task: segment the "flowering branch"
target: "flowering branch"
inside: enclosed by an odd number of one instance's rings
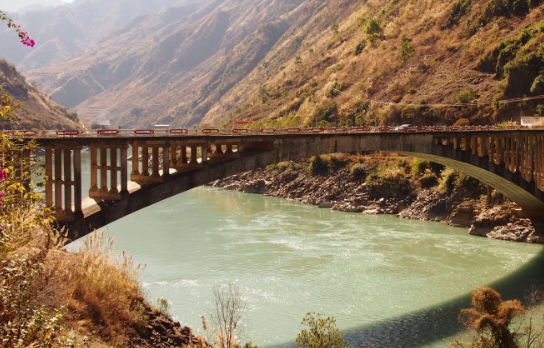
[[[35,40],[31,39],[28,33],[29,32],[22,31],[20,25],[16,25],[11,18],[7,17],[7,16],[4,11],[0,11],[0,20],[3,21],[7,21],[7,24],[8,28],[14,28],[20,39],[22,44],[27,46],[32,47],[35,45]]]

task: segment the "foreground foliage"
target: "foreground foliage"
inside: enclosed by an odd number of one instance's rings
[[[301,331],[296,338],[296,348],[349,348],[345,340],[343,332],[336,327],[336,320],[332,317],[324,317],[324,314],[319,313],[309,312],[303,319],[301,324],[309,327]]]
[[[472,308],[462,309],[458,320],[467,327],[469,334],[459,338],[451,342],[452,346],[459,348],[533,348],[544,347],[544,332],[543,323],[544,315],[542,303],[542,292],[533,290],[529,302],[530,308],[526,310],[519,300],[502,301],[501,295],[491,288],[485,287],[474,290],[472,294]]]

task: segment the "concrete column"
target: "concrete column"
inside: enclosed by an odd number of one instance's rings
[[[128,145],[123,145],[121,148],[121,174],[120,178],[121,182],[121,195],[128,195]],[[134,158],[133,156],[133,160],[134,162]]]
[[[198,164],[197,157],[197,146],[191,146],[190,149],[191,154],[190,155],[190,164]]]
[[[496,138],[497,139],[496,148],[497,153],[496,157],[497,161],[496,164],[501,165],[499,164],[504,163],[504,140],[505,142],[504,136],[501,136]]]
[[[46,201],[46,207],[53,207],[53,172],[53,149],[49,147],[45,147],[45,174],[47,178],[45,189]]]
[[[187,148],[183,143],[180,150],[180,162],[183,164],[187,164]]]
[[[141,175],[144,176],[149,176],[149,148],[146,146],[142,146],[142,171]]]
[[[62,150],[59,148],[55,148],[54,153],[54,157],[55,165],[54,169],[55,173],[54,172],[55,180],[55,211],[58,213],[62,213],[62,171],[61,173],[62,165]]]
[[[170,149],[170,167],[175,168],[177,164],[177,145],[175,144],[171,144]]]
[[[234,145],[231,144],[227,144],[226,147],[226,153],[228,154],[232,154],[233,152],[232,146]]]
[[[478,152],[477,143],[477,138],[476,136],[472,136],[470,140],[470,147],[472,150],[472,155],[476,156]]]
[[[77,219],[83,218],[82,205],[82,185],[81,162],[81,146],[76,146],[73,151],[74,171],[74,210]]]
[[[207,145],[203,145],[201,148],[201,162],[203,165],[203,163],[208,161],[208,152],[209,144]]]
[[[64,186],[64,211],[67,213],[72,213],[72,186],[71,173],[72,169],[71,156],[71,150],[67,148],[63,149],[64,155]]]
[[[488,148],[488,159],[489,161],[494,163],[495,159],[496,149],[495,151],[496,142],[495,144],[496,138],[491,136],[492,137],[489,137],[487,142]]]
[[[155,177],[160,177],[159,170],[159,147],[155,146],[153,146],[152,149],[152,176]]]
[[[103,147],[101,148],[100,149],[100,192],[106,193],[110,190],[108,190],[107,173],[107,149]]]
[[[118,178],[117,171],[118,173],[117,167],[118,169],[117,162],[117,148],[113,148],[109,149],[110,153],[110,168],[111,166],[110,175],[110,180],[111,186],[109,192],[117,194],[117,193],[119,193],[117,186],[118,182],[117,176]]]
[[[139,146],[135,144],[132,144],[132,167],[133,169],[131,174],[136,176],[140,175],[139,170],[139,156],[138,149],[139,151]]]
[[[98,168],[97,155],[97,148],[95,145],[91,145],[90,149],[91,173],[91,185],[89,195],[91,196],[90,192],[95,192],[99,191],[97,180],[97,172]]]
[[[510,171],[512,171],[511,166],[511,138],[510,136],[506,136],[505,138],[504,157],[505,168],[506,168]]]
[[[529,135],[528,138],[528,142],[529,148],[527,149],[529,153],[528,152],[529,157],[528,159],[529,165],[528,180],[526,180],[530,182],[534,180],[534,161],[535,139],[534,135]]]
[[[171,147],[168,145],[167,145],[163,147],[163,157],[162,155],[163,161],[163,177],[167,177],[170,176],[169,170],[170,168],[170,163],[169,159],[171,159],[170,152]]]

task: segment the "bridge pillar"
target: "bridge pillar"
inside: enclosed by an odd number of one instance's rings
[[[176,147],[170,143],[165,143],[155,142],[142,145],[136,144],[132,144],[133,150],[133,169],[129,180],[144,184],[150,184],[161,183],[170,176],[170,171],[171,162],[176,162]],[[141,172],[140,167],[139,160],[134,161],[141,148]],[[149,169],[151,161],[151,173]],[[151,149],[151,158],[150,155],[150,147]]]
[[[62,146],[58,147],[45,147],[45,171],[48,178],[46,185],[46,205],[54,209],[56,218],[61,221],[74,221],[83,217],[82,207],[81,178],[81,146]]]
[[[147,146],[142,146],[142,171],[140,175],[143,176],[148,176],[150,175],[149,170],[149,147]]]
[[[94,199],[115,201],[123,199],[123,195],[128,194],[127,183],[128,166],[127,145],[93,145],[91,148],[91,187],[89,191],[89,197]],[[121,157],[120,164],[118,158],[118,150],[120,151]],[[100,177],[100,188],[98,188],[97,178]],[[121,186],[119,191],[118,185],[120,176],[120,182]],[[99,150],[100,154],[97,157]]]
[[[214,145],[216,149],[216,151],[212,153],[210,151],[209,156],[210,160],[214,161],[223,160],[227,160],[239,158],[240,154],[239,152],[234,153],[233,148],[233,146],[238,144],[236,143],[214,143]],[[225,151],[223,151],[223,146],[225,149]]]

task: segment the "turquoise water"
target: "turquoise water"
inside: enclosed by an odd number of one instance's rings
[[[147,265],[141,276],[141,282],[151,302],[160,297],[169,300],[171,312],[182,324],[192,326],[196,334],[202,334],[200,315],[210,316],[213,286],[234,282],[241,289],[246,307],[242,342],[251,341],[261,347],[290,347],[301,328],[300,322],[308,311],[320,312],[336,318],[338,327],[344,331],[353,347],[445,347],[448,337],[458,332],[457,314],[460,308],[469,307],[469,292],[476,287],[492,284],[504,294],[504,298],[521,297],[531,284],[542,282],[542,246],[498,241],[468,235],[465,229],[451,227],[439,223],[404,220],[391,216],[370,216],[326,210],[281,199],[201,187],[174,197],[133,214],[108,226],[104,230],[118,241],[116,248],[132,255],[136,261]]]

